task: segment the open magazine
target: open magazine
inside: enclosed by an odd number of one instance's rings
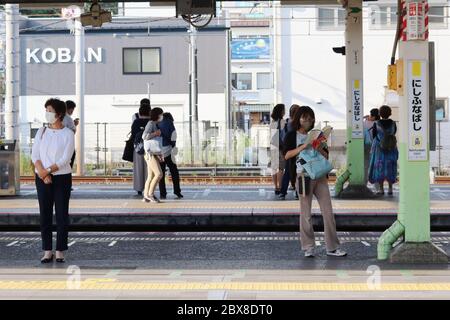
[[[327,141],[327,140],[333,129],[331,126],[326,126],[322,129],[314,128],[308,132],[308,135],[304,143],[307,144],[311,144],[316,150],[320,145],[321,143]]]

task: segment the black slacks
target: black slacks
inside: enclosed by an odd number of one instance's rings
[[[172,160],[172,156],[170,155],[166,157],[165,157],[163,162],[160,163],[161,168],[163,176],[159,182],[159,186],[160,196],[166,196],[167,192],[165,182],[165,175],[166,165],[168,166],[171,174],[174,190],[174,194],[178,194],[181,193],[179,172],[177,166]]]
[[[57,237],[56,246],[56,251],[63,251],[68,249],[69,208],[69,201],[71,193],[72,181],[72,174],[65,174],[63,175],[52,175],[52,184],[45,184],[36,174],[35,178],[40,212],[40,224],[42,243],[42,249],[46,251],[52,250],[52,236],[53,214],[53,207],[55,207]]]

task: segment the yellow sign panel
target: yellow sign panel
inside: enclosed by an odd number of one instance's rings
[[[394,65],[388,65],[388,79],[387,81],[388,85],[388,89],[393,90],[397,90],[397,67],[394,63]]]

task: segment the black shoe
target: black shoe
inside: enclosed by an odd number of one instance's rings
[[[179,199],[183,198],[183,195],[180,193],[176,193],[174,194],[178,197],[176,198]]]
[[[281,191],[279,189],[275,189],[275,195],[280,195]]]
[[[56,258],[56,262],[59,263],[65,263],[65,258]]]
[[[164,199],[165,200],[166,199],[166,195],[160,195],[160,199]]]
[[[45,258],[41,259],[41,263],[44,264],[50,263],[53,262],[54,255],[52,254],[50,258]]]
[[[142,196],[142,191],[137,191],[137,195],[140,196]]]
[[[281,194],[278,196],[278,200],[285,200],[285,196],[287,195]]]

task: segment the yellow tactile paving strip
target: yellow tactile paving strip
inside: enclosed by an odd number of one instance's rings
[[[72,199],[70,205],[72,209],[124,209],[128,208],[133,209],[150,209],[154,210],[161,209],[206,209],[210,208],[215,209],[275,209],[299,209],[299,201],[246,201],[248,202],[216,201],[185,200],[179,201],[167,201],[157,204],[148,204],[136,199],[124,200],[126,199],[109,199],[105,200],[93,199]],[[333,200],[333,205],[334,209],[353,210],[396,210],[398,207],[398,203],[390,201],[385,201],[379,200],[375,202],[371,201],[339,200]],[[23,209],[38,208],[38,201],[29,199],[23,200],[12,199],[3,201],[0,206],[1,209]],[[440,210],[450,210],[450,201],[433,201],[429,204],[431,209]],[[317,201],[313,200],[313,208],[319,208]]]
[[[249,291],[376,291],[450,291],[450,282],[428,283],[383,283],[378,286],[369,285],[366,283],[338,283],[316,282],[183,282],[161,283],[149,282],[145,283],[139,282],[119,282],[114,279],[88,279],[80,281],[79,285],[72,282],[62,281],[0,281],[0,290],[108,290],[112,291],[119,290],[164,290],[168,291],[177,290],[226,290]]]

